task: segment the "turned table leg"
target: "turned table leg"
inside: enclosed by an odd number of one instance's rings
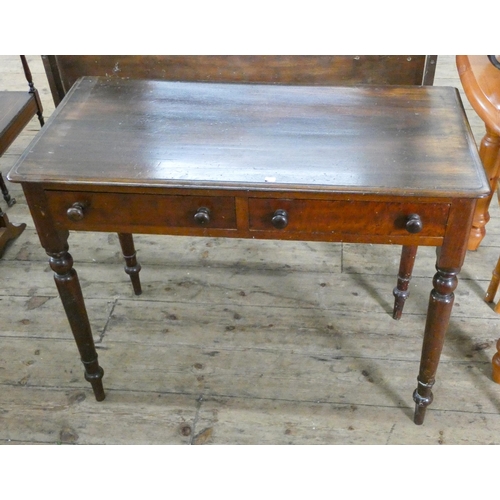
[[[411,278],[418,246],[403,246],[401,256],[397,285],[393,290],[393,294],[395,298],[393,313],[393,318],[399,320],[402,314],[405,302],[409,295],[408,289]]]
[[[454,292],[458,283],[457,276],[462,266],[465,257],[470,229],[476,204],[475,200],[454,200],[450,208],[447,230],[443,238],[442,246],[437,248],[436,272],[433,279],[433,288],[430,294],[418,378],[418,385],[413,395],[415,403],[414,423],[419,425],[423,423],[427,407],[431,404],[433,397],[432,391],[447,329],[449,325],[454,299]]]
[[[68,251],[68,244],[69,230],[58,229],[52,217],[43,187],[36,185],[23,185],[25,196],[30,209],[40,242],[49,257],[49,264],[54,273],[54,279],[75,340],[85,369],[85,379],[91,383],[96,400],[101,402],[105,397],[102,381],[104,370],[99,366],[98,358],[80,284],[78,276],[73,266],[73,260]]]
[[[118,234],[123,256],[125,260],[125,271],[130,277],[135,294],[139,296],[142,292],[139,274],[141,267],[136,258],[136,252],[133,239],[133,235],[129,233],[118,233]]]
[[[486,133],[481,142],[479,153],[484,168],[489,181],[492,192],[488,197],[478,200],[472,224],[468,245],[468,250],[477,250],[486,233],[485,227],[490,218],[488,210],[492,198],[497,188],[500,166],[500,137],[486,126]]]
[[[435,377],[454,300],[454,291],[458,282],[457,271],[448,271],[438,268],[433,280],[434,288],[430,295],[428,313],[424,336],[420,367],[418,378],[418,386],[413,395],[415,406],[414,422],[419,426],[423,423],[427,406],[433,401],[432,389],[435,381]]]
[[[104,372],[98,363],[98,358],[93,339],[89,321],[78,277],[73,267],[73,260],[66,248],[59,252],[48,251],[50,267],[54,272],[54,279],[73,334],[85,369],[85,378],[92,386],[96,400],[101,402],[105,397],[102,381]]]

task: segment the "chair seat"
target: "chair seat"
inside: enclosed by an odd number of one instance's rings
[[[486,55],[460,55],[456,57],[457,67],[464,90],[471,105],[487,127],[500,136],[500,71],[491,63]]]
[[[29,87],[30,91],[0,91],[0,158],[35,115],[38,115],[40,123],[43,127],[44,122],[42,114],[43,110],[38,93],[33,83],[31,73],[25,56],[20,56],[24,71]],[[6,214],[0,208],[0,258],[8,242],[16,238],[24,231],[26,224],[15,224],[10,222]],[[9,207],[15,203],[15,199],[11,197],[0,171],[0,189]]]
[[[37,106],[34,94],[24,91],[0,91],[0,156],[1,156],[29,122],[36,114],[37,110]]]

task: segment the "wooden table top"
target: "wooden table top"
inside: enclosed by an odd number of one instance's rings
[[[477,198],[488,194],[489,187],[456,89],[443,87],[325,87],[140,81],[85,77],[78,81],[9,174],[8,178],[14,182],[171,187],[247,188],[251,189],[380,194],[385,195]]]

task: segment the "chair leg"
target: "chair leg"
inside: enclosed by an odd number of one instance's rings
[[[393,318],[399,320],[402,314],[405,302],[409,295],[408,289],[411,278],[418,246],[403,246],[401,256],[397,285],[393,290],[393,294],[395,298],[393,313]]]
[[[0,188],[3,195],[4,199],[9,207],[13,206],[16,202],[16,200],[10,196],[9,192],[5,183],[3,176],[0,171]]]
[[[136,258],[136,252],[133,240],[133,235],[129,233],[118,233],[118,234],[123,256],[125,260],[125,271],[130,277],[135,294],[139,296],[142,292],[139,274],[141,267]]]
[[[492,277],[490,282],[486,293],[484,298],[485,302],[489,303],[493,302],[499,286],[500,282],[500,258],[499,258],[495,267],[492,273]],[[498,305],[494,308],[496,312],[500,312],[500,311],[497,311]]]
[[[0,210],[0,257],[2,256],[6,246],[9,241],[16,238],[23,232],[26,227],[26,223],[16,224],[10,222],[6,214]]]
[[[500,384],[500,340],[499,338],[496,345],[497,351],[494,355],[492,359],[492,378],[495,383]]]
[[[486,233],[485,227],[490,218],[488,210],[493,194],[497,189],[500,170],[500,137],[487,127],[486,133],[481,142],[479,153],[484,168],[489,181],[492,192],[487,198],[480,199],[477,203],[468,245],[468,250],[477,250]]]
[[[37,111],[37,114],[40,125],[43,126],[45,124],[42,112],[41,111]],[[38,96],[38,91],[37,94]]]

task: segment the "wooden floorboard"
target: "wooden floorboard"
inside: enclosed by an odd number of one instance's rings
[[[500,444],[500,387],[492,382],[490,363],[500,331],[500,317],[482,299],[500,251],[500,209],[494,200],[485,240],[478,251],[468,253],[456,293],[456,301],[434,392],[435,397],[422,427],[412,423],[413,402],[427,302],[434,270],[435,249],[419,248],[409,302],[399,323],[390,318],[400,247],[390,246],[188,238],[140,235],[136,237],[144,294],[135,298],[123,266],[116,234],[73,234],[69,246],[80,277],[104,375],[107,400],[97,403],[87,382],[55,288],[45,254],[41,247],[20,187],[7,184],[18,203],[6,210],[12,222],[26,222],[27,230],[8,247],[0,262],[0,444]],[[22,90],[27,87],[17,56],[0,56],[0,90]],[[35,118],[0,160],[0,169],[5,175],[41,128]],[[54,109],[40,56],[27,56],[48,118]],[[435,84],[461,88],[452,56],[439,56]],[[464,105],[478,144],[483,133],[482,124],[464,99]]]

